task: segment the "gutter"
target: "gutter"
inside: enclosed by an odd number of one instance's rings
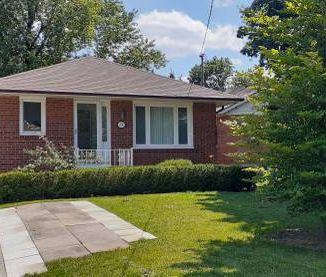
[[[28,94],[49,95],[72,96],[82,96],[105,97],[128,98],[136,97],[137,98],[143,98],[166,99],[192,100],[209,101],[226,101],[241,102],[245,100],[244,98],[235,98],[231,97],[221,98],[206,97],[176,96],[170,96],[150,95],[128,94],[116,94],[112,93],[108,94],[104,93],[91,93],[65,92],[43,91],[19,90],[5,89],[0,89],[0,93],[5,93]]]

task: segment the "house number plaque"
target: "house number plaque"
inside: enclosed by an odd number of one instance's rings
[[[122,129],[125,128],[126,125],[125,122],[121,121],[118,123],[118,128]]]

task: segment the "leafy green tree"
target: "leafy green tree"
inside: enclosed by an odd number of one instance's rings
[[[287,201],[291,210],[295,212],[308,212],[312,211],[320,213],[326,228],[326,97],[325,93],[326,81],[326,72],[323,39],[326,27],[326,2],[322,0],[288,0],[286,4],[287,12],[296,16],[281,20],[277,17],[271,17],[266,14],[258,14],[251,18],[251,22],[261,22],[266,28],[261,31],[262,38],[268,37],[289,45],[288,49],[284,51],[277,49],[262,49],[261,52],[268,62],[269,68],[259,67],[249,75],[253,83],[252,87],[259,93],[248,98],[258,112],[260,116],[246,115],[240,119],[241,124],[234,122],[230,124],[236,134],[243,138],[238,145],[247,146],[248,152],[238,155],[243,162],[260,165],[265,169],[260,181],[268,185],[273,196],[280,200]]]
[[[264,47],[268,49],[277,49],[284,50],[287,48],[287,44],[273,39],[271,38],[262,36],[260,31],[268,27],[268,25],[264,25],[264,23],[250,20],[252,16],[256,15],[258,13],[262,14],[263,13],[270,17],[277,16],[282,19],[292,16],[289,12],[285,10],[285,0],[254,0],[250,7],[246,8],[241,11],[242,15],[245,25],[240,27],[238,30],[237,36],[240,38],[246,38],[246,43],[241,52],[241,53],[250,57],[260,57],[260,63],[262,66],[266,62],[264,57],[260,51],[260,47]]]
[[[98,24],[96,27],[96,37],[94,42],[95,46],[95,55],[102,58],[109,58],[114,60],[115,62],[147,70],[158,69],[166,64],[165,56],[159,51],[155,49],[155,45],[154,41],[150,41],[141,34],[135,22],[137,11],[127,12],[121,1],[115,0],[101,0],[103,1],[100,12],[100,19]]]
[[[73,1],[59,0],[52,1],[44,0],[2,0],[0,3],[0,70],[0,76],[5,76],[10,74],[60,62],[66,57],[70,56],[72,52],[83,48],[86,44],[90,43],[95,34],[94,27],[98,19],[99,3],[97,0],[77,0]]]
[[[233,76],[230,79],[230,83],[228,86],[229,89],[242,88],[248,88],[252,85],[252,81],[250,77],[248,76],[252,71],[250,70],[246,72],[244,71],[239,71],[235,72]]]
[[[69,58],[85,54],[82,50],[89,47],[91,55],[108,58],[120,63],[146,69],[159,68],[165,64],[165,56],[155,49],[154,41],[149,41],[141,34],[134,21],[136,12],[127,13],[121,1],[113,0],[1,0],[0,5],[0,76],[3,76],[61,62]]]
[[[233,65],[229,58],[219,58],[215,57],[212,59],[204,62],[204,87],[225,91],[227,84],[227,79],[232,75],[234,71],[233,69]],[[196,65],[189,71],[189,81],[194,84],[201,85],[202,81],[202,70],[201,65]]]

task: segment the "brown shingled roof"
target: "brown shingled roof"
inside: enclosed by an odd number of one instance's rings
[[[0,92],[29,93],[42,93],[90,95],[103,95],[121,97],[134,97],[195,99],[201,100],[224,101],[242,101],[241,97],[194,85],[164,77],[127,66],[122,65],[110,62],[104,59],[89,57],[74,60],[34,70],[5,77],[0,79]]]
[[[235,88],[237,89],[233,89],[226,92],[229,94],[229,95],[241,97],[246,98],[246,97],[256,93],[255,91],[250,89],[244,88]]]

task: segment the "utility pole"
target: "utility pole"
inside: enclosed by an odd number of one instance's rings
[[[205,55],[203,52],[201,55],[200,53],[201,63],[201,86],[204,86],[204,77],[205,79],[204,72],[204,59]]]

